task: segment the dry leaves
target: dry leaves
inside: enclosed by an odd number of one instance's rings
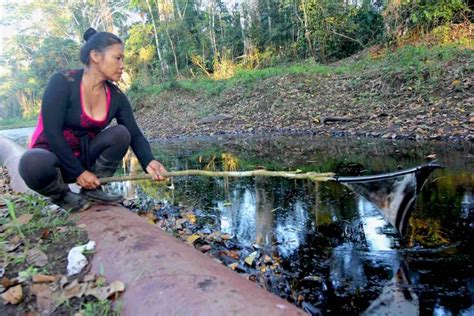
[[[17,218],[17,223],[20,225],[25,225],[29,223],[33,217],[35,215],[31,214],[23,214]]]
[[[41,267],[45,266],[48,262],[48,258],[46,254],[42,251],[36,248],[32,249],[30,249],[27,253],[27,263],[37,267]]]
[[[100,300],[105,300],[113,297],[126,290],[123,282],[119,281],[115,281],[108,285],[105,284],[105,279],[98,277],[92,274],[90,274],[85,277],[83,283],[76,279],[69,283],[66,277],[59,278],[55,276],[48,276],[44,275],[34,278],[35,283],[30,286],[30,290],[32,295],[36,296],[36,301],[38,312],[47,314],[52,313],[56,308],[66,301],[76,297],[79,298],[90,295],[95,297]]]
[[[258,252],[256,251],[255,251],[245,258],[244,262],[250,266],[252,266],[253,262],[254,262]]]
[[[187,236],[186,239],[186,243],[190,245],[192,245],[201,237],[197,234],[192,234],[194,235]]]
[[[21,284],[16,286],[12,287],[2,294],[2,298],[6,303],[15,305],[19,303],[23,300],[23,292]]]
[[[32,277],[32,281],[35,283],[50,283],[54,282],[59,278],[56,276],[52,276],[41,274],[37,274]]]

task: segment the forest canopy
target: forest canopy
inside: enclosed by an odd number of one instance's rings
[[[220,80],[232,77],[238,69],[253,69],[310,59],[319,63],[331,63],[375,45],[394,45],[415,34],[427,33],[435,30],[443,34],[443,26],[454,23],[469,23],[472,18],[468,0],[391,0],[251,0],[233,1],[211,0],[75,0],[58,3],[53,1],[6,2],[1,4],[0,26],[13,31],[11,36],[4,36],[0,53],[0,118],[34,118],[38,114],[42,92],[50,76],[58,70],[82,67],[79,61],[78,54],[84,31],[91,26],[100,31],[108,31],[120,35],[126,42],[126,73],[121,84],[132,91],[138,87],[196,77],[208,77],[214,80]]]

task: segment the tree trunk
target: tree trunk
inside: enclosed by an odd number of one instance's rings
[[[271,14],[271,10],[270,1],[272,0],[267,0],[266,2],[267,6],[268,22],[268,40],[271,44],[272,40],[272,23]]]
[[[216,40],[215,31],[215,2],[214,0],[210,0],[209,3],[209,35],[213,51],[214,51],[214,58],[215,58],[219,55],[218,52]]]
[[[311,40],[310,36],[309,25],[309,18],[307,12],[306,4],[306,0],[302,0],[303,15],[304,27],[304,33],[306,40],[308,44],[309,51],[311,57],[313,54],[313,49]]]
[[[179,78],[180,74],[178,66],[178,61],[176,53],[175,46],[171,37],[169,33],[168,25],[166,25],[166,33],[168,37],[170,44],[171,49],[173,54],[175,67],[176,73],[176,74]]]
[[[155,20],[152,9],[150,5],[149,0],[146,0],[146,2],[149,12],[151,16],[153,29],[154,31],[154,38],[158,57],[163,75],[167,74],[167,68],[168,68],[165,62],[163,61],[161,53],[159,39],[156,25]]]

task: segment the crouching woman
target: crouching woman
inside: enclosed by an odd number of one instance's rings
[[[51,199],[55,204],[72,211],[84,210],[89,206],[91,200],[108,203],[118,202],[123,196],[107,194],[101,188],[99,178],[113,175],[130,146],[138,158],[142,168],[156,180],[164,180],[160,174],[166,171],[162,164],[154,159],[149,143],[136,124],[129,101],[123,93],[114,83],[120,80],[124,67],[124,42],[114,34],[106,32],[97,32],[93,29],[88,29],[84,35],[85,42],[80,51],[80,58],[84,65],[84,69],[66,71],[52,75],[44,94],[39,119],[28,149],[20,159],[19,170],[21,176],[29,188]],[[67,184],[76,182],[81,188],[80,194],[71,192]],[[118,122],[116,126],[107,127],[114,118]]]

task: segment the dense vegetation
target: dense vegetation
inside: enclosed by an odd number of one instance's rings
[[[3,39],[0,60],[0,118],[34,118],[38,113],[42,92],[51,74],[59,69],[79,67],[78,53],[83,33],[89,26],[117,33],[126,40],[127,75],[122,82],[131,97],[137,99],[151,92],[156,93],[168,88],[202,86],[216,94],[229,85],[242,81],[251,81],[281,73],[293,73],[301,71],[324,71],[325,67],[321,65],[333,62],[375,45],[392,46],[402,45],[414,37],[432,32],[440,43],[453,41],[446,35],[450,25],[457,23],[469,24],[472,17],[466,0],[403,0],[391,1],[369,0],[249,0],[232,3],[219,0],[83,0],[59,4],[43,1],[12,5],[2,5],[1,25],[16,29],[15,35]],[[460,37],[457,41],[472,48],[472,38]],[[309,61],[313,66],[308,68],[300,63]]]

